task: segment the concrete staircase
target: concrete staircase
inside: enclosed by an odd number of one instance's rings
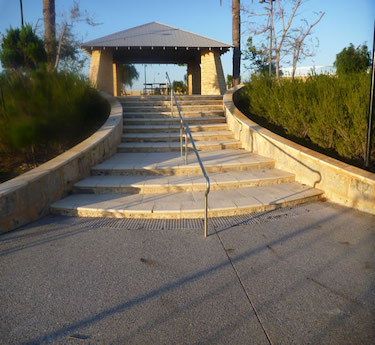
[[[188,156],[189,164],[185,165],[180,153],[179,133],[180,123],[176,107],[171,117],[169,98],[164,96],[149,96],[147,97],[120,97],[124,111],[124,133],[116,155],[93,168],[91,176],[77,183],[74,187],[74,194],[53,204],[50,209],[56,214],[90,217],[174,218],[204,218],[204,193],[206,184],[192,148]],[[183,117],[188,121],[200,155],[211,182],[211,191],[209,195],[209,216],[214,217],[234,215],[265,211],[279,207],[289,206],[317,199],[322,195],[321,191],[295,182],[293,174],[275,169],[275,161],[243,150],[239,141],[234,139],[232,132],[228,129],[223,111],[222,96],[179,96],[178,100]]]

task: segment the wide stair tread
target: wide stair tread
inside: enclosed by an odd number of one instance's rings
[[[105,161],[93,167],[91,172],[95,175],[108,175],[135,174],[139,173],[144,174],[163,175],[167,174],[182,175],[197,175],[202,173],[196,156],[194,152],[189,152],[188,157],[188,165],[185,165],[184,161],[179,152],[152,152],[138,153],[118,153]],[[207,173],[218,172],[239,171],[274,168],[275,162],[274,160],[263,156],[240,149],[227,149],[225,150],[201,151],[200,156]]]
[[[129,101],[120,100],[121,103],[124,108],[126,107],[135,106],[163,106],[170,107],[170,99],[168,100],[156,100],[152,101],[148,100],[127,100]],[[198,100],[181,100],[178,102],[180,107],[181,106],[188,105],[186,106],[195,105],[219,105],[223,106],[223,100],[221,99],[202,99]]]
[[[123,127],[124,132],[129,133],[133,133],[162,132],[160,131],[169,132],[174,132],[180,130],[180,124],[144,124],[126,125],[126,123]],[[189,124],[191,132],[204,131],[212,131],[225,130],[228,128],[226,123],[211,123],[207,124]]]
[[[141,218],[203,218],[204,192],[176,192],[176,193],[142,194],[80,194],[72,195],[55,203],[51,207],[52,212],[56,214],[89,217],[118,217]],[[302,202],[316,200],[323,194],[320,190],[294,182],[285,184],[226,190],[211,191],[208,203],[208,216],[213,217],[244,214],[254,212],[261,212],[281,207],[292,206]]]
[[[73,189],[78,193],[93,193],[97,194],[114,193],[118,194],[123,193],[142,193],[146,194],[153,193],[168,193],[175,192],[206,191],[206,180],[201,174],[197,175],[173,175],[169,176],[157,175],[139,175],[111,175],[91,176],[75,184]],[[242,171],[235,171],[224,173],[210,173],[211,190],[224,190],[247,187],[252,187],[294,182],[294,174],[289,173],[276,169],[262,169],[264,170]]]
[[[157,124],[161,125],[165,124],[180,124],[180,118],[169,117],[165,118],[159,117],[161,118],[128,118],[124,119],[124,125],[134,125]],[[197,117],[193,117],[187,118],[188,124],[195,124],[222,123],[226,123],[226,120],[224,116],[207,116],[203,117],[199,116]]]
[[[161,96],[157,95],[158,96],[134,96],[118,97],[118,99],[122,104],[126,104],[129,102],[157,102],[163,101],[170,102],[170,96],[162,95]],[[201,102],[202,101],[219,101],[223,102],[223,96],[217,95],[177,95],[176,97],[178,102],[191,101]]]
[[[127,121],[128,119],[141,118],[139,119],[150,118],[161,118],[180,119],[177,111],[172,114],[168,111],[163,111],[165,112],[159,111],[153,112],[124,112],[123,115],[124,121]],[[189,121],[191,119],[200,118],[224,117],[224,110],[203,110],[201,111],[182,111],[181,116]]]
[[[170,106],[166,105],[146,105],[141,104],[137,105],[125,105],[123,109],[123,113],[142,112],[166,112],[170,113]],[[180,105],[179,107],[181,112],[185,111],[194,112],[217,110],[223,111],[223,104],[218,104],[214,105],[210,104],[203,105],[199,104],[193,104],[189,105]],[[177,107],[175,105],[173,109],[174,112],[178,112]]]
[[[122,136],[122,142],[144,142],[167,141],[180,141],[180,132],[154,132],[152,133],[127,133]],[[195,141],[206,140],[210,140],[229,139],[233,139],[234,137],[233,133],[229,130],[223,131],[196,132],[194,132],[193,137]]]
[[[117,152],[148,152],[169,151],[173,151],[180,150],[180,142],[130,142],[120,143],[117,148]],[[198,151],[209,150],[214,150],[230,148],[241,148],[241,142],[235,139],[225,139],[223,140],[214,140],[210,141],[204,140],[195,142],[195,145]],[[193,146],[189,139],[188,148],[193,151]]]

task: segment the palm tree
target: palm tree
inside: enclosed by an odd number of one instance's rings
[[[240,67],[241,59],[240,40],[241,32],[240,9],[240,0],[232,0],[232,37],[234,49],[233,54],[233,86],[240,84]]]
[[[45,38],[46,50],[48,62],[48,66],[51,71],[54,67],[56,58],[56,35],[55,12],[55,0],[43,0],[43,16],[44,20]]]
[[[232,0],[232,32],[233,48],[234,46],[233,53],[233,86],[240,84],[240,65],[241,61],[240,40],[241,32],[240,9],[240,0]],[[222,5],[222,0],[220,0],[220,5]]]

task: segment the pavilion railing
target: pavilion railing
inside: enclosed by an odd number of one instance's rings
[[[189,164],[188,163],[188,136],[190,137],[191,143],[195,153],[202,172],[206,180],[205,202],[205,206],[204,213],[205,211],[204,226],[204,236],[207,237],[208,233],[208,195],[210,191],[210,181],[196,147],[195,142],[191,133],[190,128],[186,120],[182,117],[179,105],[178,104],[177,99],[172,86],[168,73],[166,73],[166,77],[170,87],[171,92],[170,96],[171,96],[170,100],[171,104],[171,116],[173,116],[173,99],[175,103],[178,111],[180,122],[180,150],[181,158],[183,155],[183,150],[185,154],[185,165]],[[185,137],[185,146],[183,143],[183,137]],[[182,134],[185,132],[185,135]]]

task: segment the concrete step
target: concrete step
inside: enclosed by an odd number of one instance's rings
[[[171,125],[180,123],[180,118],[125,118],[124,121],[124,125]],[[203,124],[222,123],[226,123],[226,118],[221,116],[208,116],[204,117],[192,117],[187,119],[189,126],[195,124]]]
[[[138,193],[145,194],[155,194],[198,191],[206,191],[206,181],[202,174],[192,176],[176,175],[167,176],[137,175],[123,175],[91,176],[75,184],[74,189],[74,193],[107,194],[114,194],[129,193],[134,194]],[[239,188],[263,186],[294,182],[294,175],[275,169],[266,169],[262,170],[220,173],[211,173],[209,176],[211,184],[211,191],[216,190],[226,190]]]
[[[189,152],[188,157],[188,165],[185,165],[184,158],[180,156],[179,152],[151,152],[146,153],[117,153],[102,163],[92,168],[92,175],[128,175],[132,174],[153,175],[183,175],[188,176],[201,174],[201,170],[195,152]],[[201,151],[199,154],[207,173],[226,172],[237,172],[270,169],[274,168],[275,163],[274,160],[240,149],[226,149],[228,150],[208,151]]]
[[[180,151],[180,142],[129,142],[127,143],[120,143],[117,148],[117,152],[161,152],[176,151]],[[207,141],[199,141],[195,142],[196,147],[198,151],[214,150],[235,149],[239,149],[242,147],[240,141],[233,139],[231,140]],[[189,139],[188,146],[189,150],[193,150],[192,144]]]
[[[170,102],[170,95],[156,95],[154,96],[131,96],[117,97],[118,100],[122,103],[134,102],[134,101],[138,102],[139,101],[143,102],[144,101],[152,102],[165,101]],[[189,101],[198,101],[196,102],[205,101],[213,101],[211,100],[219,101],[217,100],[223,101],[223,96],[221,95],[176,95],[177,100],[178,102]]]
[[[123,107],[123,113],[146,112],[170,112],[170,106],[156,105],[144,105],[130,106],[126,104]],[[214,110],[219,110],[223,111],[223,107],[222,103],[217,105],[179,105],[181,112],[200,112],[205,111],[203,112]],[[176,106],[173,107],[173,112],[179,112]]]
[[[180,142],[180,132],[157,132],[155,133],[127,133],[122,136],[122,142]],[[193,135],[195,141],[225,140],[234,139],[234,135],[231,131],[227,130],[228,131],[216,131],[194,132]]]
[[[51,209],[52,214],[86,217],[147,218],[161,219],[170,218],[180,219],[185,218],[204,218],[204,192],[194,192],[180,193],[148,194],[75,194],[52,204]],[[226,190],[211,191],[208,198],[208,217],[215,217],[229,216],[266,211],[282,207],[287,207],[302,203],[319,199],[322,195],[322,191],[295,182],[285,184]]]
[[[188,165],[180,154],[179,132],[180,128],[180,119],[171,117],[168,108],[169,96],[119,97],[124,105],[124,134],[117,154],[91,169],[91,176],[75,184],[73,189],[76,194],[70,196],[53,204],[50,210],[56,214],[89,217],[168,218],[204,218],[204,194],[206,183],[196,156],[189,142]],[[294,182],[294,175],[275,169],[275,161],[241,149],[241,144],[228,129],[222,109],[222,96],[184,96],[179,98],[183,105],[183,116],[187,118],[204,166],[211,180],[211,190],[209,196],[209,217],[218,217],[260,212],[287,206],[291,206],[308,201],[316,200],[322,196],[322,191]]]
[[[132,106],[144,106],[142,105],[148,106],[153,105],[170,107],[170,99],[168,100],[156,100],[152,101],[146,100],[137,100],[139,101],[129,100],[125,101],[121,100],[121,104],[125,107]],[[219,105],[223,106],[223,98],[215,100],[216,99],[210,100],[211,99],[190,100],[186,100],[182,99],[178,100],[178,104],[181,106],[188,105]]]
[[[123,112],[123,116],[124,120],[136,118],[160,118],[179,119],[179,115],[177,111],[171,115],[170,111],[160,112],[153,112]],[[219,116],[224,117],[224,113],[223,110],[209,110],[205,111],[186,111],[181,113],[181,117],[189,119],[191,118],[206,117],[210,117]]]
[[[124,133],[144,133],[165,132],[179,132],[180,128],[180,124],[166,125],[154,124],[150,125],[149,124],[145,125],[124,125],[123,129]],[[228,128],[226,123],[214,124],[203,124],[197,125],[188,123],[191,131],[191,132],[206,131],[220,131],[227,130]]]

